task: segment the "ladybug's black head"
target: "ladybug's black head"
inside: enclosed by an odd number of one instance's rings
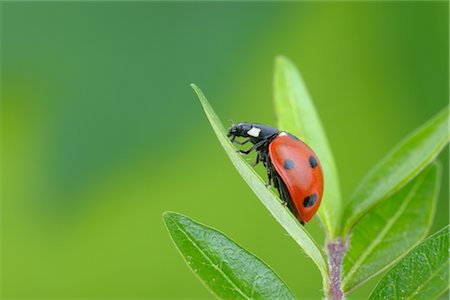
[[[251,136],[247,133],[252,129],[252,124],[244,122],[241,122],[240,124],[234,125],[228,129],[228,136],[231,137],[247,137]]]
[[[233,138],[236,137],[249,137],[253,143],[254,141],[270,139],[274,137],[279,134],[279,130],[275,128],[268,126],[260,124],[255,124],[243,122],[235,125],[228,129],[228,136]]]

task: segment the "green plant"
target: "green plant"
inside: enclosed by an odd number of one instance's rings
[[[200,89],[193,85],[217,138],[237,170],[261,201],[280,224],[314,262],[322,274],[324,296],[329,299],[340,299],[376,275],[390,268],[389,272],[382,278],[371,294],[370,299],[435,299],[449,288],[448,269],[448,226],[424,241],[432,223],[441,176],[439,163],[433,160],[449,141],[448,123],[450,110],[445,109],[401,142],[363,179],[345,207],[341,199],[339,182],[333,157],[317,113],[299,73],[291,62],[281,56],[276,59],[275,82],[275,108],[278,119],[278,128],[298,135],[316,152],[322,163],[326,187],[318,215],[326,233],[325,247],[321,247],[281,202],[277,194],[265,186],[264,181],[236,150],[227,137],[225,130]],[[260,260],[221,233],[179,214],[166,212],[163,219],[177,247],[193,271],[214,294],[224,299],[289,299],[294,297],[288,288],[274,272]]]

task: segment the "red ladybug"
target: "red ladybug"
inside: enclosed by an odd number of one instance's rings
[[[254,150],[257,152],[256,162],[255,165],[261,161],[267,170],[268,180],[267,186],[270,186],[273,180],[274,187],[278,189],[281,198],[284,203],[304,226],[313,216],[319,207],[323,193],[323,175],[320,163],[317,157],[314,153],[307,145],[291,134],[266,125],[246,123],[244,122],[233,126],[228,131],[228,135],[232,142],[242,145],[250,142],[254,145],[249,150],[237,150],[242,154],[248,154]],[[236,140],[236,137],[246,137],[241,142]]]

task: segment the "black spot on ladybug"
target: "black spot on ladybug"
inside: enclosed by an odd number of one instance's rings
[[[285,160],[284,164],[284,168],[288,170],[293,169],[295,165],[295,164],[292,160],[288,159],[286,160]]]
[[[317,167],[318,164],[314,156],[311,155],[309,158],[309,162],[312,169],[313,168]]]
[[[295,140],[299,141],[299,139],[295,136],[290,133],[285,132],[289,135],[288,136]]]
[[[303,201],[303,206],[306,207],[310,207],[314,205],[316,203],[317,199],[317,194],[312,194],[312,195],[305,197]]]

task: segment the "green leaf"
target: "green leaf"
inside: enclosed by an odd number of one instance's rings
[[[383,277],[370,295],[370,299],[424,299],[429,300],[438,298],[441,295],[449,288],[449,226],[447,226],[427,239],[409,253],[394,267]]]
[[[352,227],[371,209],[380,201],[384,200],[402,187],[412,179],[432,161],[448,143],[449,138],[448,123],[449,111],[447,107],[401,142],[378,164],[369,172],[359,185],[352,197],[345,210],[343,220],[345,220],[344,232],[344,236],[348,234]]]
[[[348,292],[355,288],[386,269],[397,261],[426,236],[432,224],[440,183],[440,167],[434,162],[418,176],[398,192],[382,203],[365,216],[354,228],[351,235],[349,249],[344,258],[342,284],[344,292]]]
[[[339,181],[335,162],[319,117],[301,76],[295,66],[289,60],[281,56],[276,58],[274,82],[274,94],[275,109],[278,121],[278,128],[289,132],[295,135],[304,141],[317,155],[322,165],[324,177],[325,186],[323,198],[318,213],[330,240],[334,239],[337,230],[340,223],[342,204]]]
[[[191,269],[210,290],[219,297],[225,299],[296,299],[286,285],[273,270],[258,258],[215,229],[201,224],[183,215],[167,211],[164,215],[165,223],[176,246]]]
[[[327,268],[323,254],[318,246],[309,234],[304,228],[290,212],[286,207],[281,204],[281,201],[272,190],[266,187],[264,182],[256,172],[241,155],[237,153],[235,148],[231,143],[226,134],[218,118],[209,104],[206,98],[198,87],[193,84],[191,86],[197,94],[209,121],[220,143],[231,160],[236,169],[264,205],[288,233],[302,248],[305,252],[315,263],[321,272],[324,283],[327,278]]]

